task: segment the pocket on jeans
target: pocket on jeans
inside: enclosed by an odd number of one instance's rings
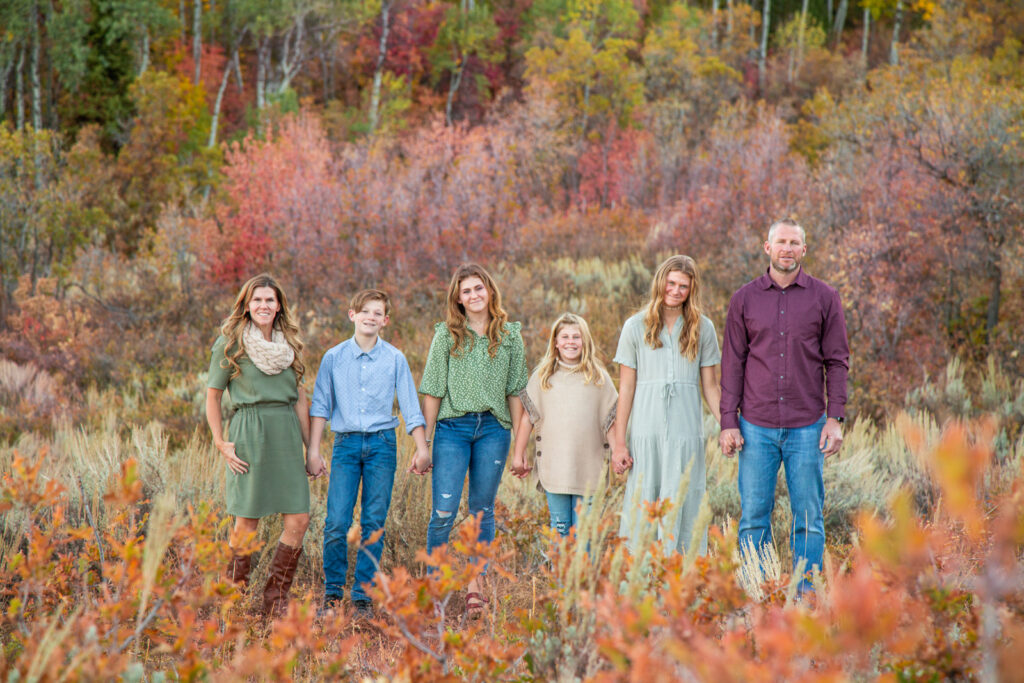
[[[386,444],[390,446],[396,446],[397,442],[395,430],[383,430],[378,433],[379,438]]]

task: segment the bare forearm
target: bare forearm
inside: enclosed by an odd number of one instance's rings
[[[620,382],[615,421],[613,427],[615,434],[615,441],[613,445],[617,448],[626,448],[626,434],[636,387],[636,373],[634,369],[622,366],[620,372]]]
[[[411,433],[413,439],[417,449],[427,450],[427,448],[425,427],[421,426],[417,426]]]
[[[429,395],[424,395],[422,412],[425,420],[425,439],[432,439],[435,429],[441,402],[441,398]]]
[[[718,365],[701,368],[700,374],[702,391],[705,400],[711,413],[720,424],[721,422],[721,398],[722,394],[718,370]]]
[[[299,423],[302,440],[304,445],[308,447],[310,443],[310,426],[309,403],[305,395],[304,391],[300,386],[298,398],[295,405],[295,410]]]
[[[206,417],[212,436],[214,444],[223,442],[223,417],[221,409],[221,399],[224,391],[208,387],[207,393],[206,408]]]
[[[507,396],[508,407],[510,412],[514,438],[517,443],[520,441],[519,432],[520,422],[525,412],[520,398],[517,395]]]
[[[308,445],[308,452],[319,454],[321,441],[326,425],[326,418],[315,416],[310,418],[310,431]]]
[[[529,415],[526,411],[522,411],[520,419],[518,423],[518,427],[515,431],[516,437],[514,444],[514,456],[518,458],[525,458],[529,437],[532,432],[532,424]]]

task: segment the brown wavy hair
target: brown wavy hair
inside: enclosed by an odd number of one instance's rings
[[[576,325],[580,329],[582,340],[582,348],[578,366],[578,371],[583,373],[585,383],[600,386],[604,381],[601,371],[604,367],[597,355],[596,347],[587,323],[583,318],[575,314],[566,312],[562,314],[554,323],[549,338],[545,354],[538,367],[540,373],[541,387],[546,390],[551,388],[550,379],[558,367],[559,356],[556,347],[556,338],[563,327]]]
[[[231,367],[230,380],[239,375],[241,371],[238,360],[244,353],[242,337],[246,325],[251,322],[249,304],[257,288],[269,287],[274,290],[280,308],[274,319],[273,328],[282,331],[286,341],[294,351],[294,358],[291,367],[295,373],[297,383],[300,383],[305,371],[305,367],[301,360],[301,354],[304,344],[299,336],[299,330],[284,293],[277,281],[269,273],[262,273],[248,280],[241,288],[236,298],[230,315],[222,322],[220,332],[227,340],[224,350],[225,360],[220,362],[222,367]]]
[[[487,329],[488,353],[493,359],[504,336],[504,327],[508,320],[508,316],[501,304],[501,296],[496,284],[488,272],[480,265],[473,263],[466,263],[457,267],[452,276],[447,293],[446,324],[454,341],[450,354],[454,357],[461,355],[465,341],[470,338],[464,306],[459,301],[459,289],[462,281],[470,277],[478,277],[489,291],[488,311],[490,318]]]
[[[682,305],[683,328],[679,340],[679,351],[686,359],[695,360],[699,348],[701,316],[703,312],[701,302],[701,282],[696,262],[691,257],[684,255],[674,255],[665,260],[658,268],[651,283],[650,298],[644,309],[645,342],[653,349],[661,348],[660,334],[664,326],[662,306],[669,273],[679,272],[688,276],[691,281],[689,294]]]

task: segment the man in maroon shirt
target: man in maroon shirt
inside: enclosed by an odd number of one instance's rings
[[[779,465],[784,465],[793,519],[790,536],[794,568],[807,572],[821,568],[824,545],[822,459],[839,451],[842,441],[849,353],[844,315],[837,290],[803,272],[800,264],[807,251],[804,229],[791,220],[780,220],[771,226],[763,249],[771,261],[767,273],[740,288],[730,301],[724,335],[722,364],[721,431],[720,446],[727,457],[739,452],[739,487],[742,511],[738,537],[743,551],[758,550],[772,543],[771,520]],[[813,588],[805,575],[799,586],[800,593]]]

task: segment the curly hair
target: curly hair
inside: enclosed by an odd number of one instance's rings
[[[483,282],[489,293],[488,310],[490,318],[487,329],[488,351],[492,359],[496,354],[504,334],[504,327],[508,320],[508,316],[501,304],[501,295],[492,277],[482,266],[474,263],[466,263],[457,267],[453,274],[447,291],[446,324],[454,342],[450,352],[454,358],[462,354],[464,344],[468,338],[471,349],[472,340],[469,334],[464,306],[459,302],[460,286],[465,279],[476,276]]]
[[[701,283],[698,269],[694,259],[685,255],[674,255],[665,260],[658,268],[651,283],[650,298],[644,309],[645,342],[653,349],[661,348],[660,334],[664,326],[664,318],[662,309],[668,277],[671,272],[679,272],[690,277],[690,291],[682,306],[683,327],[679,340],[679,352],[686,358],[692,360],[696,358],[699,347],[700,333],[700,321],[702,313],[701,296]]]
[[[224,350],[225,360],[221,361],[222,367],[231,367],[230,380],[239,375],[241,371],[238,360],[244,353],[242,338],[245,328],[251,321],[249,306],[256,289],[266,287],[273,288],[280,307],[273,322],[273,327],[281,331],[286,341],[295,352],[291,367],[295,373],[297,383],[300,383],[305,371],[305,367],[301,360],[301,351],[305,345],[299,337],[299,330],[284,293],[277,281],[269,273],[262,273],[248,280],[241,288],[236,298],[230,315],[222,322],[220,332],[227,340]]]

